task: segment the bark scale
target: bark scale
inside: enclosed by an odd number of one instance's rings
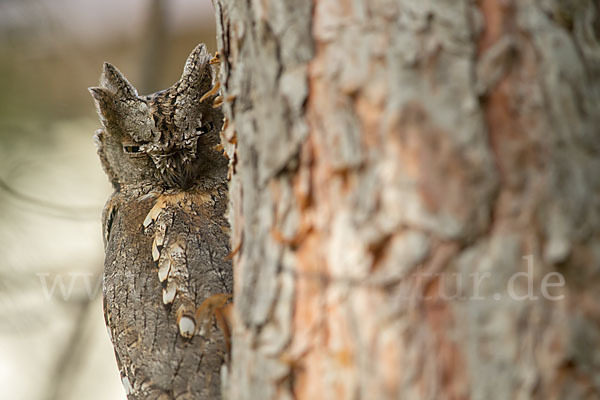
[[[595,1],[525,0],[463,0],[432,2],[417,0],[379,0],[249,1],[215,0],[225,114],[229,121],[222,139],[231,158],[230,215],[234,261],[235,322],[232,361],[225,389],[230,399],[393,399],[573,399],[596,398],[600,392],[600,172],[600,9]]]

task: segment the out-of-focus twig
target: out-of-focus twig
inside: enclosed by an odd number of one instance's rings
[[[40,214],[57,218],[77,220],[90,220],[98,218],[98,212],[101,208],[100,206],[94,207],[75,207],[51,202],[22,193],[18,191],[8,184],[4,179],[0,178],[0,190],[20,202],[24,202],[30,205],[34,206],[34,210]]]

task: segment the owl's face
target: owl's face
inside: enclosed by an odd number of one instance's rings
[[[149,184],[170,188],[186,189],[194,185],[205,173],[209,173],[213,165],[217,146],[219,142],[218,133],[222,123],[221,111],[212,107],[215,94],[210,92],[213,84],[213,71],[209,62],[210,56],[201,44],[189,56],[181,79],[169,89],[146,96],[139,96],[136,90],[114,66],[105,62],[99,87],[89,88],[96,102],[98,112],[104,128],[96,136],[100,156],[116,188]]]

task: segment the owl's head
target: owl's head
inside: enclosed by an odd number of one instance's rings
[[[202,43],[191,52],[180,80],[168,89],[146,96],[138,95],[137,91],[115,67],[108,63],[104,64],[99,87],[93,87],[89,89],[96,103],[98,113],[103,126],[96,137],[100,157],[111,180],[116,189],[126,186],[151,185],[169,188],[187,189],[217,168],[222,168],[222,156],[216,148],[219,142],[219,133],[223,117],[221,111],[212,107],[215,95],[210,92],[213,87],[213,69],[209,62],[211,57]]]

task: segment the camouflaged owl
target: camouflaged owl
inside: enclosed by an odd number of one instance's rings
[[[114,188],[103,214],[103,229],[106,255],[103,285],[105,318],[128,399],[211,399],[220,397],[220,373],[228,344],[225,310],[232,290],[232,269],[227,257],[230,251],[228,225],[225,216],[227,205],[227,175],[228,161],[223,154],[219,137],[223,116],[218,106],[218,87],[212,65],[218,61],[208,53],[204,45],[198,45],[188,58],[181,78],[171,88],[149,95],[139,95],[136,90],[114,66],[105,62],[99,87],[90,88],[102,125],[95,137],[101,162]]]

